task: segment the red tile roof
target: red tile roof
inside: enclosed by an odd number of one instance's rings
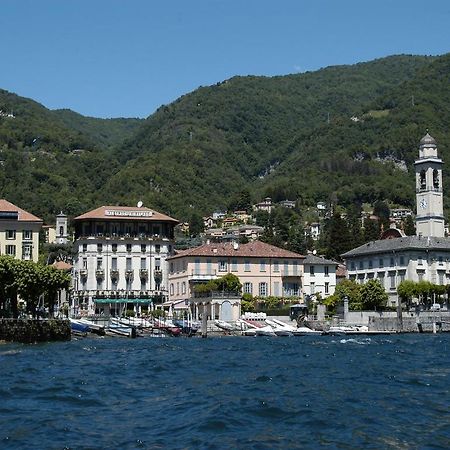
[[[75,218],[74,220],[81,220],[94,219],[111,220],[115,221],[119,220],[148,221],[167,221],[175,223],[179,223],[177,220],[166,215],[150,209],[146,207],[111,206],[101,206],[101,207],[85,213]]]
[[[17,206],[8,201],[4,199],[0,199],[0,212],[17,212],[18,214],[18,221],[37,222],[44,222],[39,218]]]
[[[243,257],[272,258],[282,258],[303,259],[305,256],[259,241],[255,241],[246,244],[218,243],[205,244],[201,246],[181,251],[175,255],[167,259],[174,259],[186,256],[215,256],[230,257],[234,256]]]
[[[56,269],[61,270],[71,270],[73,266],[70,264],[66,262],[62,261],[56,261],[52,264]]]

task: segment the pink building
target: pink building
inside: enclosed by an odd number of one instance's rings
[[[169,300],[174,301],[183,300],[190,301],[193,297],[193,285],[218,278],[228,273],[232,273],[238,276],[243,286],[243,292],[260,297],[274,296],[279,297],[301,297],[303,267],[302,263],[304,256],[258,241],[245,244],[229,243],[213,243],[182,251],[169,258]],[[233,307],[230,320],[236,320],[239,316],[237,309]],[[221,316],[218,305],[217,312],[212,314],[212,318]]]

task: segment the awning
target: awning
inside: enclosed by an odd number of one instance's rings
[[[94,298],[94,302],[98,304],[116,304],[120,303],[125,304],[123,303],[145,304],[150,304],[154,301],[150,298],[145,299],[143,298]]]

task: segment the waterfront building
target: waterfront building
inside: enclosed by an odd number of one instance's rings
[[[420,141],[419,150],[419,158],[415,161],[416,199],[416,236],[405,236],[395,237],[391,232],[383,239],[367,243],[342,255],[346,263],[349,278],[361,283],[374,278],[378,279],[384,287],[389,295],[389,303],[392,307],[398,303],[397,288],[401,281],[405,280],[418,281],[425,280],[435,284],[444,285],[450,283],[450,239],[444,236],[444,227],[442,177],[442,160],[438,157],[436,140],[427,133]]]
[[[0,199],[0,254],[13,256],[17,259],[38,261],[39,253],[39,235],[43,222],[41,219],[4,199]]]
[[[245,244],[231,243],[211,243],[179,252],[175,255],[168,258],[169,266],[169,297],[171,301],[184,300],[189,303],[194,297],[194,286],[223,276],[229,273],[236,274],[243,286],[243,292],[261,298],[271,296],[301,298],[303,267],[302,263],[304,256],[258,241]],[[211,312],[212,318],[222,318],[222,320],[232,320],[227,318],[235,317],[238,306],[228,305],[221,307],[219,302],[215,302],[216,308]]]
[[[253,205],[253,210],[258,211],[265,211],[269,213],[270,214],[272,210],[273,206],[272,200],[270,197],[266,197],[263,201]]]
[[[319,295],[323,299],[334,294],[336,286],[336,271],[338,264],[337,262],[320,257],[309,253],[303,261],[303,294],[310,297]]]
[[[71,308],[73,312],[83,311],[89,313],[99,312],[116,313],[127,304],[127,309],[134,308],[138,313],[143,305],[147,308],[163,302],[167,299],[168,274],[166,260],[173,253],[174,228],[178,221],[168,216],[145,207],[103,206],[75,218],[75,244],[76,256],[74,264],[74,296]]]

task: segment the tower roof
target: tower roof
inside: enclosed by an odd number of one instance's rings
[[[427,132],[425,136],[420,140],[420,146],[436,146],[436,140]]]

